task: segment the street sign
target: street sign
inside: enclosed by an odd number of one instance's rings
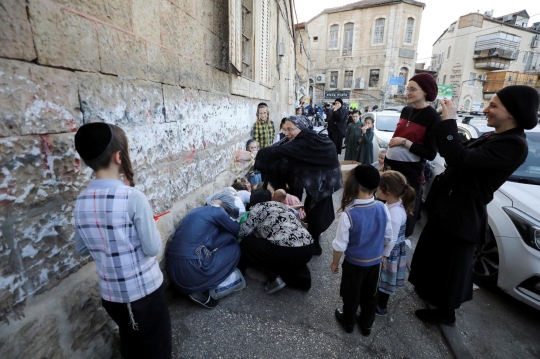
[[[403,77],[390,77],[388,83],[388,85],[392,86],[393,85],[403,85],[403,81],[404,81]]]
[[[344,99],[349,99],[350,97],[350,91],[344,90],[335,90],[331,91],[324,91],[325,99],[335,99],[339,98]]]
[[[440,85],[439,83],[438,88],[438,92],[437,99],[452,99],[453,91],[454,88],[453,85]]]

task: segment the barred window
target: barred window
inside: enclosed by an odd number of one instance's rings
[[[347,71],[345,71],[344,76],[344,88],[350,88],[352,87],[353,79],[353,71],[351,70]]]
[[[332,25],[330,28],[329,47],[331,49],[333,49],[338,47],[338,39],[339,25]]]
[[[405,37],[405,43],[412,43],[413,41],[414,23],[414,19],[410,17],[407,20],[406,30]]]
[[[384,18],[380,18],[375,21],[375,25],[373,43],[383,43],[384,41],[385,20]]]
[[[344,34],[343,45],[342,56],[351,56],[352,54],[353,40],[354,24],[352,23],[346,23],[344,27]]]
[[[337,71],[333,71],[332,73],[331,71],[330,82],[330,88],[337,88],[338,78],[338,73]]]

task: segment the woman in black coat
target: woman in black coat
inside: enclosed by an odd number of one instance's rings
[[[464,302],[472,299],[472,260],[477,245],[485,243],[488,235],[487,210],[486,206],[493,198],[494,193],[526,159],[528,151],[524,130],[534,128],[538,123],[537,113],[540,95],[533,88],[525,86],[509,86],[496,93],[484,111],[487,117],[487,126],[494,127],[495,131],[464,143],[460,141],[455,120],[456,114],[456,104],[451,100],[445,100],[442,105],[443,113],[443,121],[435,125],[435,131],[441,156],[445,158],[447,166],[446,170],[432,187],[426,202],[429,211],[429,219],[421,235],[413,257],[409,280],[416,288],[419,295],[437,308],[416,310],[416,316],[426,322],[450,324],[455,323],[455,310]]]
[[[318,134],[312,130],[312,125],[305,116],[289,116],[283,127],[286,138],[270,147],[264,148],[258,151],[254,167],[267,175],[268,180],[275,189],[285,189],[282,173],[284,162],[288,166],[289,178],[287,183],[291,187],[302,187],[307,191],[304,205],[307,216],[308,230],[314,240],[314,255],[320,255],[322,251],[319,241],[320,235],[328,228],[335,218],[332,196],[333,193],[341,188],[342,180],[340,166],[332,141],[326,136]],[[296,196],[301,198],[303,193]]]

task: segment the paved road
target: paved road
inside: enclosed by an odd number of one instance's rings
[[[169,290],[169,299],[173,329],[173,358],[430,358],[453,358],[452,354],[438,327],[423,324],[414,317],[414,309],[425,307],[424,303],[415,295],[410,284],[390,300],[390,315],[377,319],[371,336],[367,338],[361,336],[356,328],[352,334],[345,333],[334,319],[333,310],[341,306],[339,291],[340,276],[331,274],[329,267],[331,260],[330,244],[336,229],[335,222],[323,236],[324,254],[320,257],[314,257],[309,264],[313,279],[312,289],[307,293],[287,288],[270,296],[264,293],[263,282],[247,276],[248,288],[223,299],[216,308],[209,310],[196,305],[187,298]],[[340,191],[334,194],[336,209],[341,195]]]

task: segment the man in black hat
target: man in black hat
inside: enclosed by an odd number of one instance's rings
[[[538,123],[539,93],[529,86],[509,86],[496,93],[484,111],[487,118],[487,125],[494,128],[494,132],[486,133],[479,138],[462,143],[459,137],[456,122],[457,109],[453,100],[443,100],[442,105],[442,121],[435,124],[435,134],[437,139],[440,155],[445,158],[447,169],[432,186],[426,202],[429,212],[429,219],[421,235],[413,257],[409,279],[421,297],[429,301],[437,308],[416,310],[416,316],[424,322],[451,324],[455,323],[455,311],[464,302],[472,300],[472,263],[476,247],[490,240],[487,218],[487,205],[493,198],[494,193],[526,159],[528,150],[524,129],[533,129]]]
[[[328,126],[329,137],[334,143],[336,147],[337,155],[341,154],[342,147],[347,125],[347,120],[348,114],[347,109],[343,107],[343,101],[339,98],[334,101],[333,107],[333,111],[331,113],[330,118],[327,118]]]

